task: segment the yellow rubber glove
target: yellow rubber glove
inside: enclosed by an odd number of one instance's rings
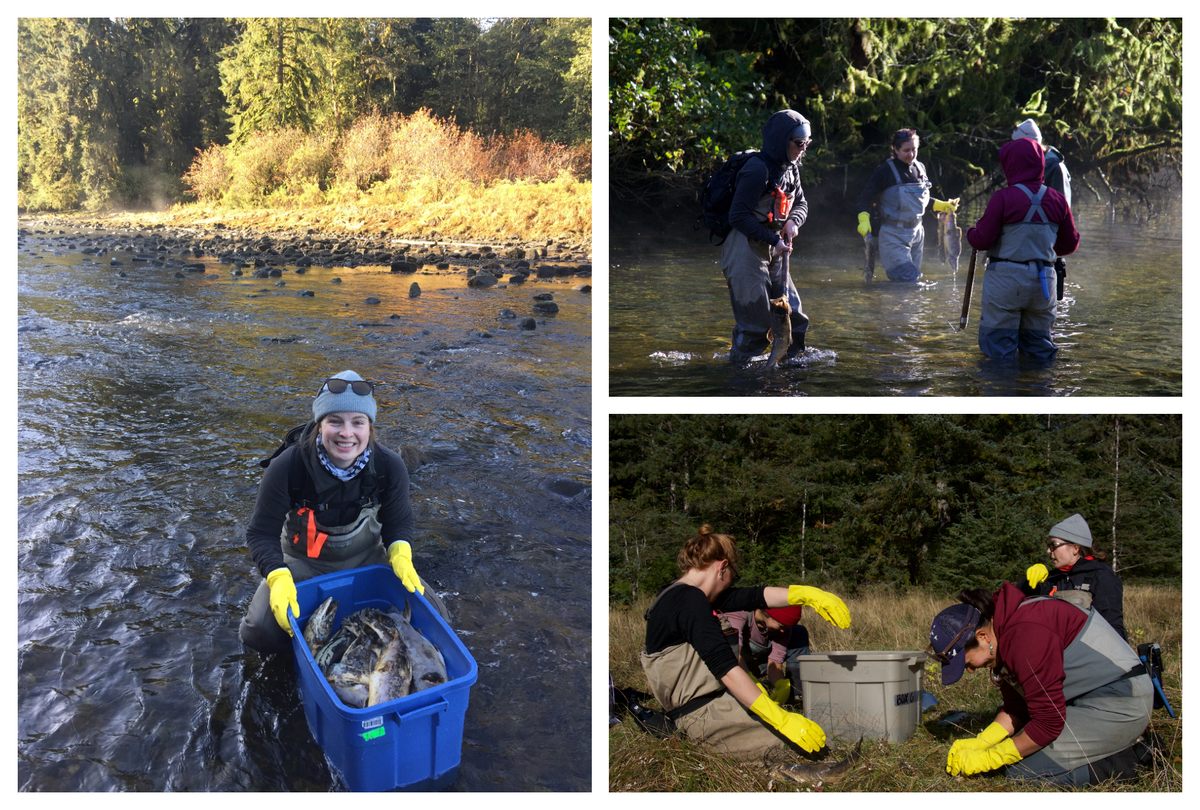
[[[288,621],[288,613],[289,607],[298,620],[300,611],[297,601],[297,592],[292,574],[288,568],[282,567],[273,570],[267,574],[266,579],[269,590],[269,604],[273,615],[279,626],[290,636],[294,635]]]
[[[396,576],[410,593],[415,591],[424,594],[424,588],[413,565],[411,547],[407,541],[396,541],[389,545],[387,552],[388,559]]]
[[[1029,567],[1026,572],[1027,581],[1030,588],[1036,588],[1039,584],[1047,579],[1049,574],[1048,567],[1040,562]]]
[[[857,230],[860,236],[864,238],[870,234],[871,230],[869,218],[869,213],[864,211],[858,214],[858,221]]]
[[[952,199],[943,201],[935,199],[933,201],[933,211],[938,212],[955,213],[959,204],[960,198],[954,198]]]
[[[791,585],[788,589],[788,605],[802,605],[811,607],[823,618],[842,629],[848,628],[852,622],[848,608],[840,598],[833,594],[811,586]]]
[[[781,678],[772,685],[769,695],[775,703],[782,704],[788,701],[791,697],[791,686],[790,679],[786,678]]]
[[[966,750],[979,750],[991,747],[1009,736],[1007,730],[997,722],[993,722],[977,736],[958,740],[953,743],[947,756],[947,772],[953,775],[961,774],[961,753]]]
[[[764,721],[802,749],[808,752],[816,752],[825,746],[826,735],[819,725],[797,713],[787,711],[778,706],[768,695],[762,694],[750,705],[750,710]]]
[[[970,776],[988,772],[1018,762],[1023,758],[1019,753],[1015,743],[1012,738],[1008,738],[988,748],[976,749],[966,749],[960,752],[959,759],[962,775]]]

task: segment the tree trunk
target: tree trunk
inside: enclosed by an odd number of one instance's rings
[[[1111,529],[1112,544],[1111,549],[1111,565],[1115,574],[1118,570],[1117,522],[1118,512],[1120,443],[1120,424],[1119,417],[1114,419],[1115,427],[1114,454],[1114,492]]]

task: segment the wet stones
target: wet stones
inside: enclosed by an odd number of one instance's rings
[[[420,296],[421,292],[421,288],[417,282],[413,282],[409,288],[409,298],[416,298]]]

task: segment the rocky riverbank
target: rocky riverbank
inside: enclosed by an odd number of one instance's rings
[[[313,228],[301,233],[235,228],[219,223],[192,226],[140,225],[128,219],[65,217],[20,217],[18,235],[57,239],[81,253],[107,258],[112,267],[135,263],[167,267],[181,273],[206,271],[201,258],[210,257],[230,266],[231,273],[277,278],[287,267],[302,273],[307,266],[336,267],[385,266],[397,273],[414,273],[427,268],[450,272],[460,268],[471,286],[489,286],[498,282],[519,283],[529,278],[591,277],[590,249],[586,246],[564,240],[549,240],[537,245],[511,240],[501,244],[490,244],[394,238],[389,236],[320,232]]]

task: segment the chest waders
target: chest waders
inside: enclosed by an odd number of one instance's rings
[[[1153,705],[1153,686],[1138,656],[1110,625],[1095,610],[1088,610],[1086,624],[1063,652],[1064,676],[1062,687],[1066,708],[1064,727],[1058,738],[1042,749],[1008,768],[1006,775],[1019,779],[1040,779],[1062,784],[1083,785],[1089,782],[1088,765],[1129,748],[1148,726]],[[1047,597],[1033,597],[1022,602],[1018,609]]]
[[[640,659],[652,692],[679,729],[695,740],[736,758],[749,759],[771,754],[782,754],[791,750],[786,743],[740,704],[711,672],[691,643],[683,642],[652,654],[641,652]],[[647,611],[647,616],[666,592],[679,583],[663,591]]]
[[[791,308],[792,346],[804,346],[809,319],[803,312],[799,295],[789,273],[783,268],[783,255],[767,243],[751,239],[734,227],[722,245],[721,266],[727,283],[734,320],[731,340],[730,361],[742,363],[762,353],[770,346],[767,336],[773,322],[768,298],[785,295]],[[757,219],[776,231],[782,227],[791,207],[791,197],[787,198],[786,206],[781,206],[774,187],[761,196],[754,212]],[[780,220],[780,211],[786,211]]]
[[[1012,187],[1022,190],[1031,205],[1021,222],[1005,224],[995,245],[989,251],[989,260],[985,279],[979,337],[980,348],[987,356],[1000,360],[1013,360],[1019,352],[1043,362],[1053,360],[1058,350],[1050,335],[1055,317],[1054,272],[1054,247],[1059,225],[1050,221],[1041,206],[1047,187],[1043,184],[1036,194],[1019,182]]]
[[[896,184],[885,189],[879,195],[880,217],[880,227],[877,239],[879,260],[883,265],[889,279],[904,282],[914,282],[919,279],[923,255],[924,232],[922,218],[930,199],[931,184],[924,175],[914,182],[903,182],[892,158],[885,161],[892,172]]]

